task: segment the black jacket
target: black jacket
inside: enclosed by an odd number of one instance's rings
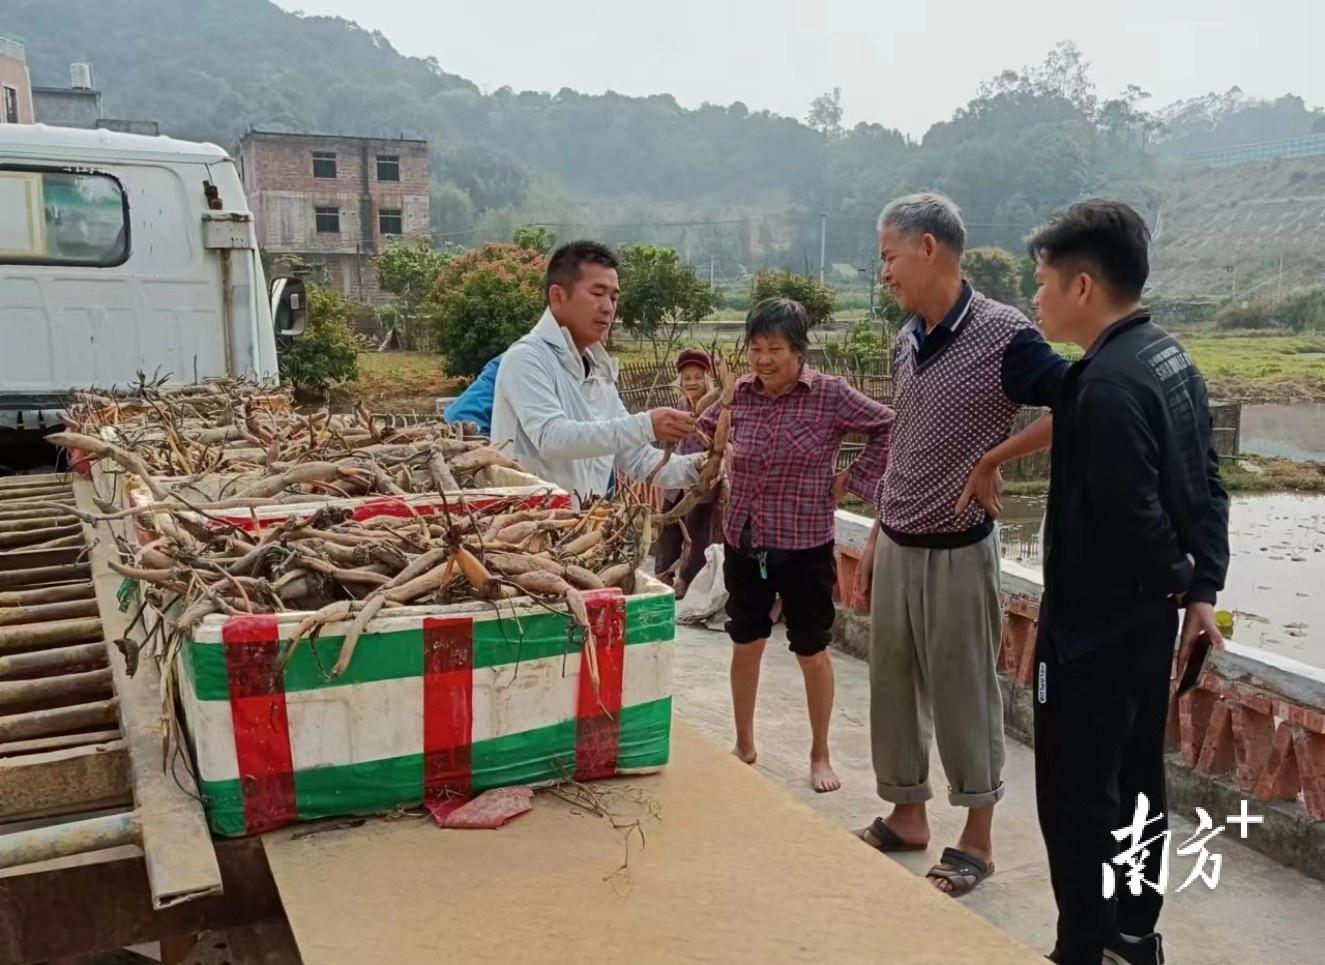
[[[1055,397],[1050,493],[1045,526],[1045,593],[1040,620],[1060,660],[1068,660],[1125,638],[1144,621],[1171,613],[1179,599],[1213,603],[1224,584],[1228,563],[1228,498],[1220,480],[1206,385],[1186,352],[1176,340],[1140,313],[1113,324],[1066,374]]]

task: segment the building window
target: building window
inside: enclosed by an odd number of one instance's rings
[[[316,232],[321,233],[340,233],[339,207],[315,207],[316,219]]]
[[[377,179],[381,181],[400,182],[400,172],[399,157],[392,155],[377,155]]]
[[[402,209],[380,209],[379,214],[379,230],[382,235],[401,235],[403,231]]]
[[[313,152],[313,177],[320,179],[336,179],[337,175],[336,152]]]
[[[8,86],[3,86],[3,106],[5,122],[14,124],[18,123],[18,103],[17,99],[18,93],[16,89]],[[379,171],[380,169],[380,159],[379,161]]]

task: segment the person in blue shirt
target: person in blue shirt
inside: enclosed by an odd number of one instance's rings
[[[495,384],[503,353],[490,360],[471,384],[445,408],[443,415],[444,420],[449,423],[469,422],[477,426],[480,434],[484,436],[490,436]]]

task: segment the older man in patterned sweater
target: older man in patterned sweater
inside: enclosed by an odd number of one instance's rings
[[[984,453],[1007,440],[1021,405],[1048,405],[1067,368],[1021,311],[977,293],[960,273],[966,231],[957,207],[944,196],[930,193],[900,198],[886,207],[879,220],[883,279],[909,317],[897,341],[893,367],[895,420],[888,467],[877,494],[877,518],[857,578],[856,599],[871,598],[871,716],[872,752],[879,796],[895,807],[860,833],[864,841],[884,852],[928,848],[929,745],[935,739],[948,781],[950,804],[970,809],[962,836],[927,874],[937,889],[958,897],[969,892],[993,872],[992,824],[994,807],[1003,795],[1003,716],[995,665],[1001,632],[999,548],[994,523],[998,508],[996,492],[986,477],[977,500],[966,499],[965,486]],[[1018,437],[1021,453],[1048,448],[1052,428],[1047,417]]]

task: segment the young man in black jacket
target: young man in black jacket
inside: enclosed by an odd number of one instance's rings
[[[1143,879],[1156,883],[1167,830],[1164,741],[1179,610],[1185,610],[1177,663],[1180,672],[1200,635],[1222,647],[1212,608],[1228,566],[1228,498],[1221,485],[1205,383],[1180,343],[1152,322],[1140,302],[1148,273],[1148,230],[1136,211],[1117,201],[1077,204],[1055,217],[1029,240],[1038,286],[1035,302],[1047,340],[1078,344],[1086,353],[1063,377],[1053,402],[1051,482],[1044,536],[1044,595],[1041,604],[1034,687],[1037,802],[1059,915],[1054,961],[1067,965],[1163,962],[1162,946],[1156,928],[1163,897],[1147,884],[1134,896],[1126,868],[1113,862],[1131,841],[1119,842],[1112,832],[1132,826],[1140,793],[1160,820],[1145,826],[1143,840],[1151,841]],[[1114,898],[1104,898],[1105,867],[1115,872]],[[1008,443],[986,456],[986,469],[1003,461]]]

